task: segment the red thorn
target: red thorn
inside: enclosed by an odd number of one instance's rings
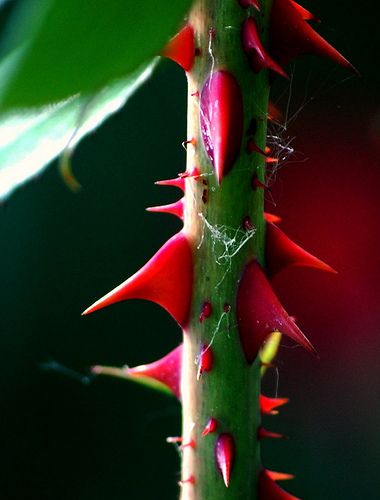
[[[252,7],[256,9],[256,10],[260,12],[260,4],[258,0],[238,0],[241,7],[246,8]]]
[[[184,201],[185,200],[181,199],[176,202],[170,204],[159,206],[150,207],[146,208],[147,211],[157,213],[157,212],[162,213],[166,213],[174,215],[183,220],[184,214]]]
[[[247,142],[247,147],[246,149],[248,154],[253,153],[258,153],[264,156],[267,156],[265,152],[259,147],[255,144],[254,140],[250,138]]]
[[[195,97],[199,97],[199,91],[196,91],[190,94],[192,95],[190,96]]]
[[[217,420],[214,418],[210,418],[207,423],[205,427],[202,432],[202,436],[204,437],[209,434],[213,433],[217,430],[218,424]]]
[[[278,108],[273,102],[269,101],[268,108],[268,117],[267,115],[268,120],[272,121],[279,122],[279,123],[284,121],[284,117],[280,110]]]
[[[193,167],[191,171],[189,172],[186,171],[178,175],[182,178],[192,177],[195,181],[198,181],[200,177],[200,171],[197,167]]]
[[[266,157],[266,161],[265,159],[266,164],[277,164],[279,161],[279,159],[274,157]]]
[[[128,368],[127,373],[131,376],[137,377],[141,376],[150,378],[162,383],[170,389],[179,400],[180,398],[180,382],[182,358],[182,344],[162,358],[152,363],[131,368]]]
[[[185,484],[189,484],[194,485],[195,483],[195,478],[192,474],[190,477],[184,480],[181,480],[179,483],[180,486],[183,486]]]
[[[301,500],[279,487],[271,477],[267,470],[262,470],[259,476],[259,496],[258,494],[260,500]]]
[[[269,189],[267,185],[259,180],[256,173],[252,176],[251,182],[251,186],[253,190],[256,190],[257,188],[262,189]]]
[[[259,73],[262,69],[266,69],[274,71],[284,78],[288,79],[288,75],[286,73],[269,55],[265,50],[261,42],[258,31],[257,23],[253,17],[249,17],[244,22],[242,28],[241,37],[243,49],[247,54],[252,69],[255,73]]]
[[[253,183],[256,188],[265,189],[266,189],[269,187],[258,179],[256,179],[258,178],[254,179]]]
[[[207,301],[203,303],[201,312],[199,316],[199,322],[202,323],[205,319],[209,318],[212,314],[213,308],[212,309],[212,304],[209,302]]]
[[[189,442],[188,440],[188,442],[181,445],[180,448],[182,451],[185,448],[189,447],[193,449],[195,449],[195,441],[192,439],[191,438]]]
[[[235,456],[235,445],[234,440],[231,434],[227,433],[222,433],[218,438],[215,445],[215,459],[217,467],[223,478],[224,484],[228,488],[230,481],[231,472],[234,464]]]
[[[189,143],[190,144],[194,146],[196,145],[196,140],[193,136],[193,138],[186,140],[182,142],[182,146],[186,149],[186,147]]]
[[[245,355],[248,363],[252,363],[256,357],[262,344],[267,336],[274,331],[279,331],[283,334],[289,337],[309,351],[315,354],[315,349],[297,326],[291,319],[282,306],[274,292],[263,271],[257,261],[253,260],[246,266],[239,284],[237,296],[237,319],[240,338]]]
[[[188,320],[190,307],[192,283],[193,279],[192,251],[188,241],[183,233],[179,232],[165,243],[155,255],[135,274],[84,311],[83,315],[88,314],[117,302],[129,299],[143,299],[152,301],[160,305],[167,310],[182,327],[186,325]]]
[[[171,436],[166,438],[166,442],[172,444],[182,443],[183,439],[183,438],[179,436],[171,437]]]
[[[224,70],[220,70],[213,73],[205,83],[201,94],[200,115],[200,119],[202,136],[205,149],[214,168],[218,183],[220,184],[222,180],[230,171],[240,151],[243,132],[243,116],[244,116],[242,95],[239,84],[232,74]]]
[[[269,477],[274,481],[289,480],[294,479],[295,476],[293,474],[277,472],[278,471],[273,471],[266,469],[266,472]]]
[[[282,220],[281,217],[278,216],[267,212],[264,212],[264,218],[266,222],[270,223],[274,223],[276,224],[281,223]]]
[[[259,398],[260,410],[263,415],[272,415],[277,414],[276,408],[280,407],[288,403],[289,399],[287,398],[271,398],[260,394]]]
[[[210,345],[203,345],[200,352],[199,356],[198,365],[198,378],[199,380],[201,374],[205,372],[209,372],[212,370],[214,358],[213,353],[213,351]]]
[[[298,266],[309,267],[336,274],[336,271],[331,267],[302,248],[285,235],[285,233],[272,223],[268,222],[266,228],[266,254],[265,258],[267,271],[271,277],[288,266]]]
[[[269,431],[263,427],[259,427],[258,430],[258,439],[288,439],[287,437],[282,434]]]
[[[178,174],[179,177],[183,179],[189,178],[189,177],[194,179],[196,181],[200,178],[200,174],[201,175],[199,170],[197,167],[193,167],[191,171],[190,172],[186,171]]]
[[[179,176],[178,178],[158,181],[155,182],[156,185],[171,186],[176,187],[180,189],[184,192],[185,192],[185,180],[184,178]]]
[[[316,16],[299,4],[293,0],[290,1],[305,21],[318,22],[319,24],[320,20],[320,19],[316,17]]]
[[[195,53],[194,30],[188,23],[182,28],[178,34],[173,37],[162,51],[162,55],[172,60],[178,64],[187,72],[191,70],[194,62]]]
[[[282,66],[300,55],[309,54],[314,54],[328,57],[345,68],[357,73],[356,69],[334,48],[323,38],[304,20],[302,15],[292,2],[292,0],[274,0],[272,6],[271,13],[269,38],[271,43],[270,52],[273,56]]]
[[[200,177],[200,171],[197,167],[193,167],[193,168],[189,174],[189,177],[192,177],[196,182]]]

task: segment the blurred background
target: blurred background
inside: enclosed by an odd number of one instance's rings
[[[175,188],[153,186],[155,180],[173,177],[185,168],[185,153],[180,143],[185,139],[186,83],[184,75],[174,64],[164,61],[148,83],[136,93],[125,108],[79,145],[73,159],[74,173],[84,188],[74,195],[61,180],[56,162],[41,176],[17,191],[0,209],[1,247],[0,383],[0,495],[1,499],[112,500],[151,498],[176,499],[179,461],[175,447],[165,443],[166,436],[180,434],[180,408],[174,399],[114,378],[87,378],[91,364],[133,365],[156,360],[180,342],[180,330],[165,312],[151,303],[135,301],[119,304],[83,319],[80,311],[138,269],[181,226],[172,216],[145,213],[145,207],[178,199]],[[263,443],[264,464],[272,469],[296,473],[296,480],[284,486],[304,499],[380,499],[379,445],[380,391],[379,387],[380,269],[380,232],[377,228],[380,204],[380,123],[378,6],[368,1],[304,2],[324,22],[316,29],[348,57],[362,75],[354,78],[324,59],[304,58],[293,67],[291,84],[275,84],[273,99],[284,112],[287,127],[273,127],[270,132],[295,151],[276,173],[276,180],[267,196],[267,209],[283,217],[283,228],[288,235],[336,268],[340,274],[333,276],[302,269],[286,270],[274,283],[277,292],[320,353],[319,361],[299,349],[283,347],[278,358],[278,373],[267,373],[265,384],[268,395],[290,396],[290,404],[283,408],[279,416],[268,419],[266,427],[292,437],[288,442]],[[46,364],[61,366],[58,371],[45,370]]]

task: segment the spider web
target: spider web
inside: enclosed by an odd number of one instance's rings
[[[211,250],[217,265],[225,267],[227,268],[221,279],[217,284],[216,289],[223,282],[231,267],[233,257],[237,255],[242,248],[254,235],[256,231],[256,228],[248,229],[246,230],[240,227],[235,227],[223,224],[212,225],[201,212],[198,214],[203,222],[202,238],[198,246],[198,250],[202,246],[204,239],[204,235],[206,230],[210,233],[212,242]]]

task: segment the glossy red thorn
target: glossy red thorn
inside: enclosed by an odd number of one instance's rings
[[[259,500],[300,500],[300,499],[287,492],[278,486],[275,481],[271,477],[267,470],[262,470],[259,476]]]
[[[170,204],[159,206],[149,207],[145,209],[149,212],[160,213],[166,213],[174,215],[183,220],[184,214],[184,201],[185,200],[181,199],[176,202]]]
[[[241,7],[246,8],[252,7],[254,8],[258,11],[260,11],[260,4],[258,0],[238,0]]]
[[[266,157],[266,161],[265,159],[266,164],[277,164],[279,161],[279,159],[275,157]]]
[[[169,388],[178,399],[180,399],[180,384],[182,355],[182,344],[162,358],[152,363],[130,368],[127,371],[128,375],[135,377],[147,377],[162,383]]]
[[[203,345],[201,348],[199,355],[198,362],[198,372],[197,376],[199,380],[201,374],[205,372],[210,372],[212,369],[214,360],[213,351],[210,345]]]
[[[215,72],[208,78],[203,87],[201,95],[200,110],[200,118],[201,130],[204,146],[207,154],[214,168],[218,183],[220,184],[222,180],[230,171],[240,151],[243,132],[243,116],[244,116],[242,95],[239,84],[232,74],[224,70],[220,70]]]
[[[266,254],[265,258],[267,271],[270,277],[272,277],[285,268],[289,266],[298,266],[309,267],[336,274],[336,271],[330,266],[303,249],[286,236],[284,232],[278,228],[275,224],[268,222],[266,228]]]
[[[282,222],[282,218],[274,214],[266,212],[264,212],[264,217],[265,221],[269,223],[273,223],[277,224]]]
[[[185,180],[184,178],[179,176],[179,177],[172,179],[163,180],[154,182],[156,185],[171,186],[176,187],[180,189],[184,192],[185,192]]]
[[[215,457],[216,465],[218,469],[222,476],[225,486],[228,488],[230,481],[231,473],[233,468],[235,457],[235,446],[234,439],[231,434],[227,433],[222,433],[218,438],[215,445]]]
[[[209,302],[207,301],[203,303],[200,315],[199,316],[199,322],[202,323],[205,319],[209,318],[212,314],[213,308],[212,309],[212,304]]]
[[[266,415],[273,415],[278,413],[276,410],[277,408],[282,406],[289,402],[289,398],[272,398],[265,396],[261,394],[259,397],[259,402],[261,414]]]
[[[268,189],[270,190],[266,184],[259,180],[256,173],[252,176],[251,182],[251,186],[253,190],[260,189]]]
[[[316,17],[316,16],[299,4],[293,0],[291,0],[291,2],[295,8],[300,14],[305,21],[318,22],[319,24],[320,20],[320,19]]]
[[[214,432],[217,430],[218,424],[217,420],[214,418],[210,418],[207,423],[205,427],[202,432],[202,436],[205,437],[205,436]]]
[[[155,255],[135,274],[84,311],[83,316],[107,306],[128,299],[143,299],[152,301],[160,305],[167,310],[182,327],[186,326],[189,315],[193,275],[192,251],[188,241],[183,233],[179,232],[165,243]]]
[[[316,353],[313,346],[285,311],[274,292],[261,267],[255,259],[246,266],[239,284],[236,303],[238,328],[242,347],[248,363],[252,363],[256,357],[262,344],[267,336],[274,331],[279,331],[283,334],[286,335],[312,353]]]
[[[241,34],[241,38],[243,49],[247,55],[252,69],[255,73],[259,73],[263,69],[271,70],[277,73],[281,76],[288,79],[288,76],[281,66],[274,61],[265,50],[261,42],[258,31],[257,23],[253,17],[248,17],[243,24]]]
[[[180,31],[180,32],[171,39],[163,50],[162,55],[172,60],[181,66],[186,72],[190,71],[194,63],[195,53],[194,30],[188,23]]]
[[[258,439],[289,439],[284,435],[282,434],[269,431],[263,427],[259,427],[258,430]]]
[[[246,149],[248,154],[253,153],[258,153],[264,156],[267,156],[265,152],[259,147],[255,144],[254,140],[250,138],[247,142],[247,147]]]
[[[337,63],[353,72],[357,73],[356,69],[334,48],[311,27],[303,18],[303,16],[293,3],[292,0],[274,0],[272,6],[271,13],[269,34],[270,46],[269,52],[281,66],[283,66],[298,56],[305,54],[314,54],[328,57]]]
[[[266,469],[266,472],[269,477],[274,481],[289,480],[294,479],[295,476],[293,474],[277,472],[278,471],[273,471]]]

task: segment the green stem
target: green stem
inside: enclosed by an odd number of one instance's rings
[[[187,172],[197,167],[202,174],[199,180],[189,179],[186,184],[185,231],[194,245],[195,276],[191,318],[184,340],[182,384],[183,419],[183,440],[185,444],[193,439],[195,447],[186,446],[183,451],[181,500],[193,500],[256,499],[258,474],[261,466],[257,429],[260,423],[259,400],[260,370],[258,358],[251,367],[246,363],[240,343],[235,312],[237,286],[245,264],[255,256],[262,264],[265,228],[263,214],[263,189],[252,189],[251,182],[254,174],[264,183],[265,160],[261,154],[246,152],[245,132],[241,152],[231,171],[218,186],[210,161],[204,150],[199,123],[199,97],[193,93],[199,92],[212,71],[223,69],[233,74],[240,85],[244,104],[244,131],[248,129],[252,119],[258,125],[253,139],[258,147],[265,149],[269,85],[267,71],[254,75],[241,48],[240,33],[242,24],[248,12],[241,8],[237,0],[198,0],[193,8],[189,19],[195,31],[196,41],[200,54],[188,78],[188,139],[195,138],[195,145],[188,145]],[[230,484],[227,489],[215,464],[214,449],[219,432],[231,433],[235,441],[236,453]],[[202,345],[212,346],[214,362],[212,371],[197,377],[199,353]],[[269,3],[262,1],[262,13],[255,15],[264,36]],[[210,416],[218,420],[218,431],[203,437],[202,432]],[[212,304],[212,315],[203,322],[199,322],[199,314],[205,300]],[[242,221],[248,215],[255,229],[249,231],[243,230]],[[186,482],[192,476],[195,483]],[[228,313],[226,304],[232,307]]]

